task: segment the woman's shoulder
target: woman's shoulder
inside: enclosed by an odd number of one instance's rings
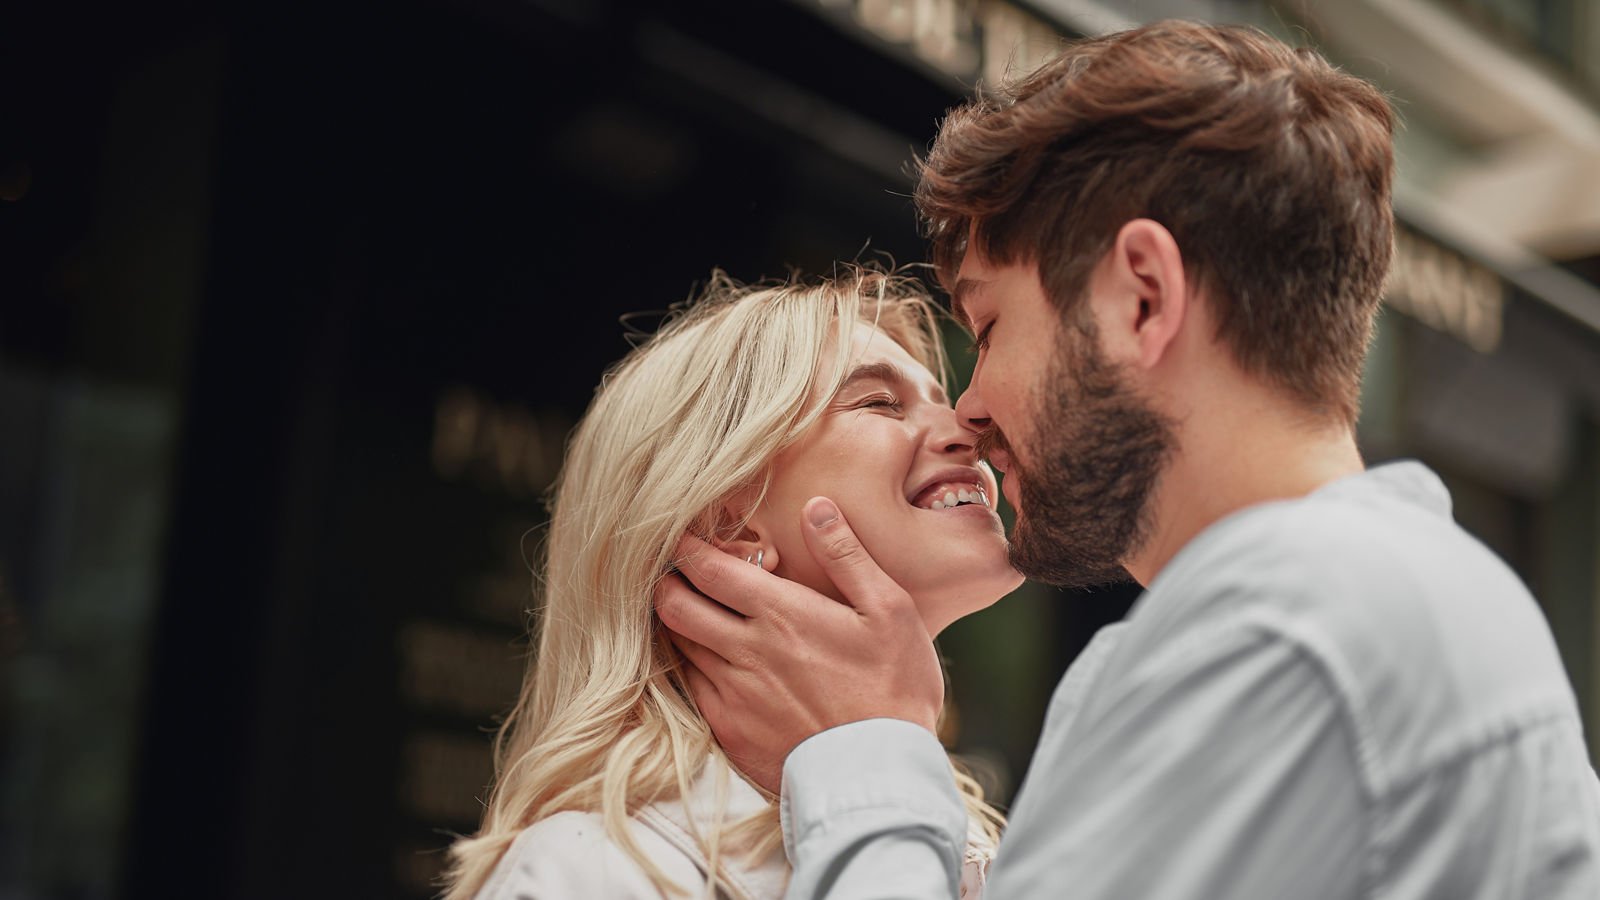
[[[607,833],[600,813],[568,811],[544,818],[520,832],[474,900],[534,900],[538,898],[591,897],[600,900],[657,900],[662,895],[641,866]],[[657,833],[631,819],[627,822],[628,834],[671,881],[694,893],[704,884],[704,878],[695,863]]]

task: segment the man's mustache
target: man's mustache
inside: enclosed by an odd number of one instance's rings
[[[999,450],[1014,459],[1014,455],[1002,432],[992,424],[977,432],[973,445],[975,454],[980,459],[988,459],[994,451]]]

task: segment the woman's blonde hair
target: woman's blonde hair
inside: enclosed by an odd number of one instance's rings
[[[832,340],[841,323],[866,322],[943,378],[946,362],[933,306],[916,280],[853,264],[824,281],[744,286],[717,272],[699,299],[674,310],[655,334],[609,370],[570,442],[561,475],[552,491],[537,645],[521,693],[494,740],[496,779],[478,834],[455,841],[445,882],[445,900],[463,900],[477,892],[520,830],[541,819],[566,810],[602,813],[606,834],[634,859],[662,892],[683,893],[641,849],[626,827],[629,814],[653,802],[685,796],[707,760],[727,761],[685,688],[683,659],[663,633],[652,607],[652,589],[672,566],[679,536],[728,537],[738,532],[765,494],[774,457],[806,431],[847,374],[850,340]],[[782,841],[775,804],[768,811],[727,827],[718,821],[697,836],[713,865],[707,891],[716,890],[725,845],[752,859],[766,856]],[[972,779],[956,769],[975,825],[995,840],[1001,820]],[[744,512],[728,514],[735,501]]]

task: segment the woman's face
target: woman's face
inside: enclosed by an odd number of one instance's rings
[[[894,340],[859,323],[851,333],[852,358],[845,383],[810,430],[776,458],[770,488],[744,536],[768,548],[765,569],[839,599],[843,599],[807,550],[801,531],[801,509],[810,498],[823,495],[834,501],[877,564],[914,598],[931,636],[961,617],[988,606],[1020,584],[1023,577],[1009,566],[1003,526],[993,507],[1000,497],[992,474],[973,452],[972,435],[961,427],[947,397],[933,375]]]

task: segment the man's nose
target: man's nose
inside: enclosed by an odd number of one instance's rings
[[[977,432],[989,426],[991,421],[986,407],[976,386],[976,378],[961,395],[955,406],[957,419],[963,428],[971,432]]]
[[[950,408],[941,405],[942,409],[935,424],[929,430],[927,436],[927,445],[930,450],[939,453],[960,453],[971,454],[974,450],[974,435]]]

